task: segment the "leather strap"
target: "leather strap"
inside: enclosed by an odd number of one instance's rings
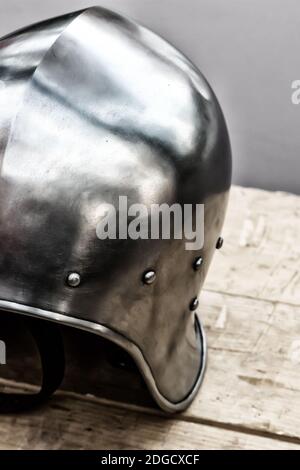
[[[28,410],[40,405],[46,401],[57,389],[60,385],[64,377],[65,363],[63,341],[59,327],[55,324],[42,320],[30,318],[25,318],[25,324],[28,328],[38,348],[41,361],[42,371],[42,383],[40,391],[34,394],[4,393],[0,393],[0,414],[9,413],[15,413]]]

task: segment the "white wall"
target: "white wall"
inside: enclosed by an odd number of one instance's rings
[[[300,0],[102,0],[98,3],[132,17],[161,34],[190,57],[202,71],[215,90],[226,116],[232,141],[234,161],[234,181],[240,184],[291,191],[300,193],[300,107],[291,103],[291,82],[300,78]],[[95,4],[98,1],[76,0],[0,0],[0,36],[29,23]]]

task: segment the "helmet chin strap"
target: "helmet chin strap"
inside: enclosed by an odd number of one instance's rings
[[[42,372],[42,383],[40,391],[34,394],[10,393],[0,393],[0,414],[22,412],[38,406],[44,403],[57,389],[60,385],[64,377],[65,365],[64,349],[62,336],[59,327],[55,324],[42,320],[30,318],[26,318],[25,323],[36,343],[41,360]]]

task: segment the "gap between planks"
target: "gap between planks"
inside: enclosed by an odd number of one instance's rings
[[[286,301],[275,300],[271,298],[264,297],[260,297],[258,298],[251,295],[243,294],[237,294],[211,288],[203,288],[202,292],[200,293],[205,292],[218,294],[230,297],[237,298],[242,298],[242,299],[265,302],[275,305],[286,305],[286,306],[295,308],[296,307],[300,307],[300,303],[297,302],[295,303],[290,302]]]
[[[58,390],[50,401],[44,405],[44,407],[51,406],[51,402],[56,407],[64,411],[64,407],[60,405],[55,404],[55,397],[67,398],[82,403],[89,403],[112,409],[132,412],[142,415],[142,414],[164,419],[166,421],[170,420],[202,426],[208,427],[214,429],[234,432],[234,433],[268,439],[274,442],[275,445],[279,442],[300,446],[300,438],[283,435],[279,435],[268,431],[262,431],[258,429],[249,428],[239,425],[235,425],[228,423],[224,423],[212,420],[200,418],[193,416],[186,415],[182,413],[176,414],[167,414],[160,410],[152,408],[116,401],[96,397],[92,395],[83,395],[72,392]],[[23,383],[18,383],[10,380],[0,379],[0,384],[6,392],[36,392],[38,387]]]

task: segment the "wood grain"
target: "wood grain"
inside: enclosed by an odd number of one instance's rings
[[[230,196],[229,207],[223,232],[225,242],[222,250],[216,253],[205,284],[206,289],[242,296],[243,295],[268,300],[278,301],[300,305],[300,197],[292,194],[237,187],[233,187]]]
[[[300,437],[300,307],[289,305],[226,295],[210,292],[203,292],[200,309],[207,334],[209,352],[207,373],[202,387],[194,402],[187,412],[189,416],[211,419],[220,423],[229,423],[250,429],[263,430],[273,434]]]
[[[47,407],[29,414],[1,417],[0,438],[0,449],[78,449],[92,450],[97,449],[121,450],[126,449],[158,450],[215,449],[300,449],[299,445],[267,438],[190,422],[148,414],[141,412],[102,405],[88,400],[78,399],[61,393],[49,403]]]
[[[155,407],[135,368],[119,369],[111,365],[111,344],[87,334],[65,331],[66,346],[69,366],[63,388],[73,392],[97,395],[97,399],[87,400],[85,396],[75,398],[63,392],[48,406],[32,414],[0,417],[0,448],[141,448],[145,449],[232,448],[282,448],[300,445],[300,275],[299,271],[300,251],[300,196],[234,187],[231,194],[228,215],[224,229],[225,245],[215,256],[204,290],[201,294],[199,313],[206,329],[209,353],[207,372],[203,385],[193,404],[185,413],[169,419]],[[15,324],[7,330],[7,344],[15,345],[9,352],[9,368],[1,367],[1,375],[10,379],[28,380],[25,371],[30,371],[28,383],[36,383],[38,375],[37,359],[25,341],[22,327],[16,329]],[[27,351],[25,364],[19,361],[21,350]],[[82,348],[78,350],[79,334]]]

